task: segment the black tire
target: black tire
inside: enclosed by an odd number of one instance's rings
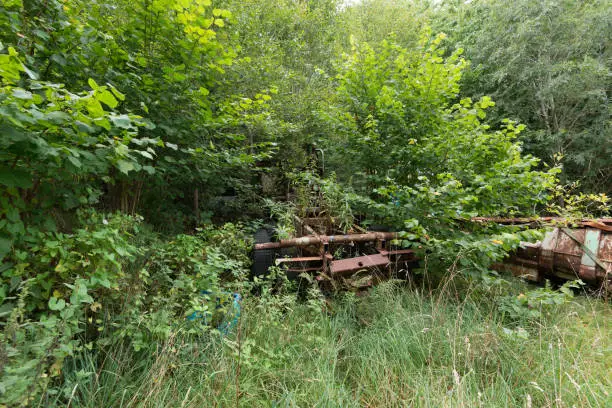
[[[274,265],[275,257],[275,251],[272,249],[266,249],[262,250],[253,250],[253,263],[251,269],[252,277],[259,276],[267,276],[269,268]],[[266,228],[260,228],[254,235],[255,243],[263,243],[272,242],[272,235]]]

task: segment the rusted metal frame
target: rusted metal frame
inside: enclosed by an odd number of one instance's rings
[[[297,257],[295,258],[284,258],[276,259],[276,265],[283,265],[287,266],[287,270],[291,272],[318,272],[322,271],[324,262],[325,262],[324,257]],[[295,267],[291,264],[297,264],[301,267]],[[317,262],[320,265],[316,265]]]
[[[316,257],[302,257],[277,259],[275,264],[286,264],[290,272],[312,272],[319,271],[325,274],[340,275],[361,270],[382,267],[387,268],[393,264],[414,261],[414,250],[399,250],[393,251],[387,250],[387,242],[398,237],[396,233],[387,233],[375,232],[373,233],[340,235],[336,236],[323,236],[315,235],[273,243],[256,244],[255,249],[281,248],[291,246],[305,247],[318,244],[320,256]],[[334,260],[330,250],[330,245],[343,244],[357,242],[376,241],[377,254],[338,260]],[[292,268],[290,264],[303,263],[312,263],[321,262],[321,267],[306,266],[301,268]]]
[[[312,227],[301,220],[297,215],[293,215],[294,221],[297,224],[295,225],[300,225],[303,230],[307,230],[305,231],[309,234],[308,235],[318,235],[312,228]],[[301,233],[303,234],[301,235],[306,235],[306,234]]]
[[[398,234],[393,232],[371,232],[364,234],[356,234],[336,235],[326,236],[322,235],[316,236],[308,236],[284,240],[277,242],[261,243],[255,245],[255,250],[270,249],[275,249],[291,247],[303,247],[311,245],[322,244],[324,245],[329,244],[342,243],[361,242],[376,241],[380,240],[385,241],[393,240],[398,238]]]
[[[595,228],[586,228],[575,230],[565,229],[558,227],[546,235],[542,242],[534,244],[523,243],[521,247],[502,264],[493,265],[494,269],[511,271],[516,275],[527,275],[531,279],[540,281],[544,276],[550,275],[566,279],[574,279],[578,277],[590,282],[597,282],[604,280],[603,285],[607,287],[612,280],[612,262],[609,255],[612,251],[610,236],[605,229]]]
[[[295,257],[291,258],[280,258],[276,260],[277,264],[281,263],[294,262],[303,262],[318,261],[322,261],[321,257]]]
[[[605,223],[595,220],[593,221],[583,222],[583,225],[586,226],[608,232],[612,232],[612,225],[606,225]]]
[[[333,261],[331,265],[331,276],[357,272],[360,270],[372,268],[388,268],[401,262],[409,262],[415,260],[414,251],[410,250],[389,251],[385,250],[381,250],[375,254]],[[396,255],[396,259],[392,258]]]
[[[385,268],[389,266],[390,262],[389,257],[379,253],[375,254],[331,261],[330,270],[332,276],[338,276],[344,274],[353,273],[364,269],[379,268]]]
[[[563,228],[560,230],[564,233],[577,243],[582,249],[585,255],[587,255],[596,264],[605,271],[607,271],[607,267],[587,245],[579,240],[568,228]],[[583,256],[581,263],[588,266],[589,263],[585,264],[585,257]],[[585,233],[585,241],[587,240],[587,236]]]
[[[512,275],[525,278],[529,280],[537,282],[541,280],[541,277],[537,265],[530,265],[523,262],[517,262],[515,263],[496,263],[492,265],[492,269],[499,271],[512,273]]]
[[[539,223],[562,222],[571,221],[562,217],[525,217],[513,218],[491,217],[473,217],[470,221],[479,222],[492,222],[500,224],[524,224]],[[583,226],[588,226],[604,230],[609,232],[612,231],[612,218],[601,218],[597,219],[582,219],[577,222]]]

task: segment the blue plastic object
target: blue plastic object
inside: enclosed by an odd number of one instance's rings
[[[213,317],[220,317],[220,321],[216,327],[223,335],[227,335],[231,331],[237,326],[241,312],[241,304],[242,296],[238,293],[222,292],[218,292],[215,301],[215,307],[214,312],[207,311],[205,312],[194,312],[187,317],[187,320],[192,321],[200,319],[204,325],[211,325],[213,321]],[[200,295],[209,296],[216,294],[207,290],[202,290]]]

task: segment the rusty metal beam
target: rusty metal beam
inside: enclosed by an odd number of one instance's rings
[[[284,248],[291,247],[303,247],[311,245],[319,245],[323,244],[361,242],[385,240],[392,240],[398,238],[398,234],[393,232],[371,232],[363,234],[331,235],[332,236],[308,236],[284,240],[277,242],[255,244],[255,250]]]
[[[509,225],[516,224],[548,223],[555,222],[566,222],[571,220],[561,217],[524,217],[514,218],[492,217],[473,217],[470,221],[479,222],[490,222]],[[577,222],[583,226],[590,226],[608,231],[612,231],[612,218],[601,218],[597,219],[582,219]]]
[[[389,266],[390,262],[388,255],[376,254],[351,258],[332,261],[330,269],[332,276],[337,275],[357,272],[358,270],[377,268],[385,268]]]

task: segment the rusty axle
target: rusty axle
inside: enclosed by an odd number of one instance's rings
[[[371,232],[363,234],[331,235],[330,236],[318,235],[308,236],[284,240],[277,242],[261,243],[255,245],[255,250],[271,249],[275,249],[291,247],[304,247],[312,245],[319,245],[329,243],[343,243],[393,240],[398,238],[398,234],[394,232]]]

